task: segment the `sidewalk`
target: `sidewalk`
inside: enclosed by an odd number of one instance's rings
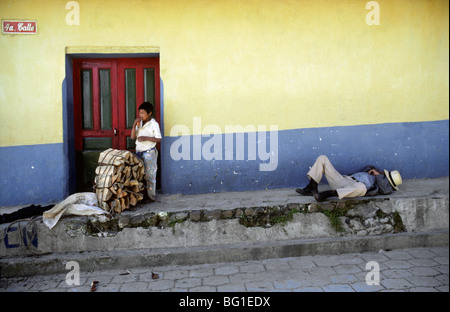
[[[258,292],[449,292],[449,247],[435,247],[433,248],[416,248],[374,252],[294,257],[236,262],[194,265],[149,267],[145,266],[117,270],[105,268],[86,272],[80,265],[79,285],[68,285],[65,278],[69,275],[69,284],[76,281],[70,273],[71,268],[64,273],[53,275],[0,279],[0,292],[90,292],[92,281],[98,281],[96,292]],[[378,279],[374,265],[379,265],[379,283],[375,283]]]
[[[135,215],[153,211],[173,213],[183,211],[202,210],[211,211],[219,209],[231,210],[236,208],[265,206],[295,203],[304,204],[315,203],[314,197],[308,196],[301,196],[295,192],[295,188],[285,188],[283,189],[272,189],[252,191],[212,193],[190,195],[176,194],[157,194],[157,202],[149,204],[139,204],[135,207],[129,210],[125,210],[122,214],[126,214]],[[404,180],[400,188],[400,191],[396,191],[389,195],[378,195],[374,197],[364,197],[359,199],[369,199],[367,198],[382,199],[391,198],[393,199],[447,196],[449,195],[449,177],[442,177],[431,179],[414,179]],[[11,213],[23,207],[19,206],[10,207],[6,206],[0,206],[0,214]],[[323,183],[319,185],[319,191],[328,189],[328,185]],[[330,198],[330,201],[336,200],[336,198]]]
[[[316,203],[312,196],[301,196],[295,192],[295,188],[287,188],[285,189],[271,189],[255,191],[229,192],[190,195],[174,194],[162,194],[157,197],[158,202],[145,205],[138,205],[139,213],[147,211],[154,211],[175,212],[200,209],[210,211],[221,209],[231,210],[236,208],[249,207],[258,207],[293,203],[304,204]],[[399,191],[395,191],[389,195],[380,195],[373,197],[364,197],[358,199],[395,199],[433,197],[449,196],[449,177],[431,179],[414,179],[404,180]],[[319,191],[328,189],[328,184],[319,184]],[[336,201],[338,198],[330,198],[330,201]],[[125,213],[134,213],[129,211]]]

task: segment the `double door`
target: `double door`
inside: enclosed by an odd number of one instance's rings
[[[114,59],[74,59],[73,64],[74,102],[74,124],[77,182],[77,191],[92,190],[92,184],[94,180],[99,153],[106,149],[111,148],[125,150],[135,150],[135,143],[131,138],[131,129],[134,121],[138,116],[138,106],[146,100],[154,105],[154,117],[160,124],[160,99],[159,58],[116,58]]]

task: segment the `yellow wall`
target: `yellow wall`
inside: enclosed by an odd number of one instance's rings
[[[56,0],[0,1],[1,19],[33,19],[38,21],[38,35],[0,35],[0,146],[59,143],[63,141],[62,85],[65,75],[65,49],[69,46],[142,46],[159,47],[162,80],[164,84],[164,112],[165,134],[169,135],[171,127],[177,124],[192,125],[193,116],[202,116],[202,125],[215,124],[224,130],[226,125],[278,125],[279,130],[315,127],[438,120],[449,119],[449,44],[448,1],[416,0],[380,0],[380,25],[366,25],[367,1],[355,0],[342,1],[330,0],[156,0],[106,1],[79,0],[81,25],[66,25],[66,1]]]

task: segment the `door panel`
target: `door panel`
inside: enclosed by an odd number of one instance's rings
[[[141,59],[118,59],[118,66],[119,122],[119,143],[120,149],[135,150],[135,142],[130,138],[131,134],[131,128],[138,115],[138,107],[143,101],[148,101],[154,105],[154,117],[159,124],[160,122],[160,114],[159,110],[160,104],[160,96],[159,92],[160,88],[159,75],[159,58],[143,58]],[[157,147],[159,151],[159,143]]]
[[[136,68],[124,69],[125,87],[125,96],[126,118],[126,128],[131,128],[136,118]]]
[[[77,185],[77,191],[91,191],[98,159],[98,154],[108,148],[135,150],[135,143],[131,138],[131,128],[138,115],[138,107],[144,101],[150,101],[155,107],[154,117],[160,123],[159,66],[159,58],[120,58],[118,59],[75,59],[73,64],[74,98],[74,124],[76,159]]]
[[[111,147],[118,148],[118,137],[114,135],[114,131],[118,126],[117,105],[117,66],[115,61],[111,60],[93,60],[85,61],[76,59],[74,62],[74,97],[75,147],[76,151],[82,151],[86,149],[91,149],[92,145],[88,144],[85,148],[84,144],[91,140],[82,140],[88,138],[108,138],[111,143]]]
[[[92,96],[92,69],[81,69],[81,93],[82,125],[82,129],[93,129],[93,119]]]
[[[111,74],[109,69],[99,69],[99,95],[100,117],[100,129],[105,130],[112,130],[112,115],[111,108],[112,110],[111,99]]]

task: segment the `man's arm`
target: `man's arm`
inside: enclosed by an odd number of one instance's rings
[[[375,176],[376,180],[376,184],[379,190],[378,190],[380,194],[385,195],[391,194],[393,191],[394,190],[392,186],[387,178],[384,174],[377,174],[379,175]]]

